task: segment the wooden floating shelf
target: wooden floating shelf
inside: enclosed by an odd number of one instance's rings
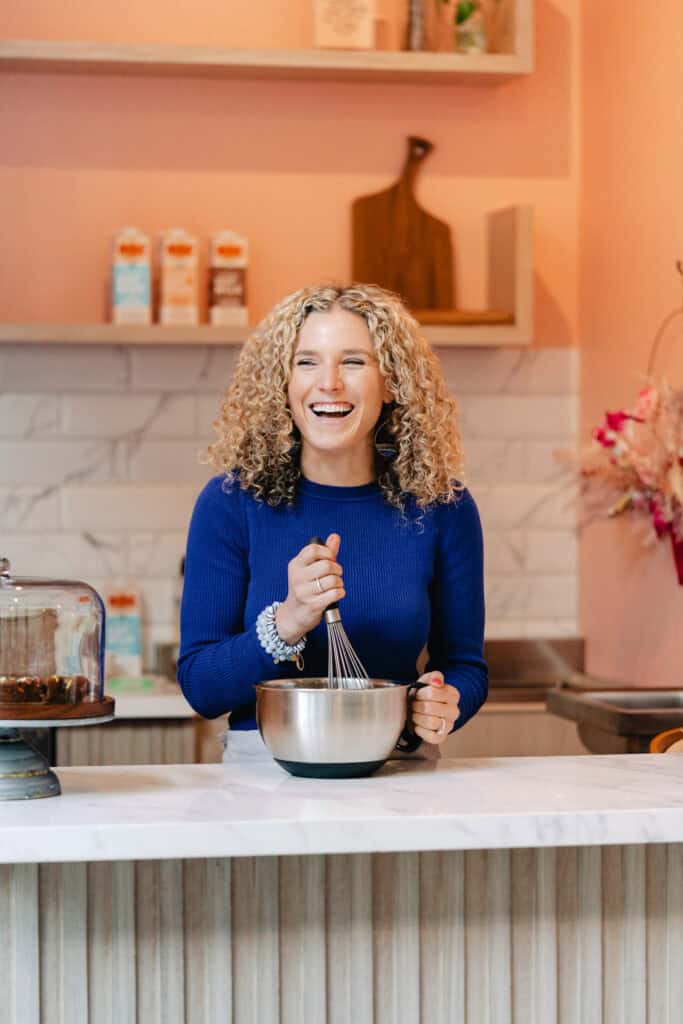
[[[533,314],[532,210],[528,205],[493,211],[487,218],[487,249],[488,309],[483,311],[425,311],[424,333],[431,343],[440,347],[526,345],[532,342]],[[252,328],[242,326],[222,327],[203,325],[192,327],[170,327],[158,325],[127,326],[107,324],[23,323],[0,323],[0,344],[105,344],[191,346],[197,345],[218,346],[238,345],[243,343]],[[448,316],[449,323],[434,323],[444,315]]]
[[[72,344],[81,345],[94,344],[157,346],[193,346],[197,345],[216,346],[240,345],[246,340],[250,329],[245,327],[227,329],[205,325],[185,328],[172,328],[155,325],[149,326],[125,326],[106,324],[82,324],[22,323],[18,324],[0,324],[0,344]],[[512,318],[487,320],[484,313],[480,320],[474,313],[467,313],[461,321],[453,320],[447,325],[439,324],[441,333],[449,327],[479,326],[512,322]],[[424,335],[431,339],[432,325],[424,325]]]
[[[509,325],[514,323],[514,316],[510,313],[493,310],[438,310],[411,310],[413,316],[424,326],[436,325],[440,326],[463,325],[501,324]]]
[[[208,325],[189,327],[172,327],[156,325],[73,324],[60,323],[0,323],[0,343],[70,344],[183,345],[240,345],[248,335],[249,327],[216,327]]]
[[[21,72],[106,74],[261,79],[326,79],[338,81],[475,82],[492,84],[533,71],[533,59],[530,16],[520,19],[513,52],[474,54],[390,51],[340,51],[317,49],[252,49],[35,40],[0,40],[0,70]],[[527,0],[518,0],[518,7],[527,7]]]

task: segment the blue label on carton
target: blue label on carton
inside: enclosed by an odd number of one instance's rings
[[[150,303],[150,270],[147,264],[118,264],[113,266],[113,305],[121,307],[140,306],[147,307]]]
[[[116,615],[109,614],[107,621],[106,649],[121,657],[140,656],[142,648],[141,623],[138,615]]]

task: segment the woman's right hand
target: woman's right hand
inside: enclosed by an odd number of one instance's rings
[[[294,644],[305,634],[317,626],[328,606],[344,597],[346,592],[343,585],[342,568],[336,560],[341,540],[339,534],[331,533],[324,544],[308,544],[288,563],[288,593],[286,599],[278,608],[276,614],[276,623],[278,634],[285,643]]]

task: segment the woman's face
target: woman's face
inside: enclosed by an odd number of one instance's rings
[[[367,325],[362,317],[339,307],[334,307],[328,312],[312,312],[306,319],[300,331],[294,355],[288,389],[289,404],[294,422],[301,433],[302,444],[322,453],[347,452],[355,448],[367,450],[383,404],[392,400],[379,370]]]

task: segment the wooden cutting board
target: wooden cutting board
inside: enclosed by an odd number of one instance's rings
[[[434,147],[428,140],[410,136],[408,140],[408,152],[400,178],[393,186],[381,192],[356,199],[352,205],[352,273],[355,281],[378,284],[400,294],[411,309],[453,309],[455,302],[453,283],[453,258],[450,227],[427,212],[416,201],[413,191],[419,167]]]

